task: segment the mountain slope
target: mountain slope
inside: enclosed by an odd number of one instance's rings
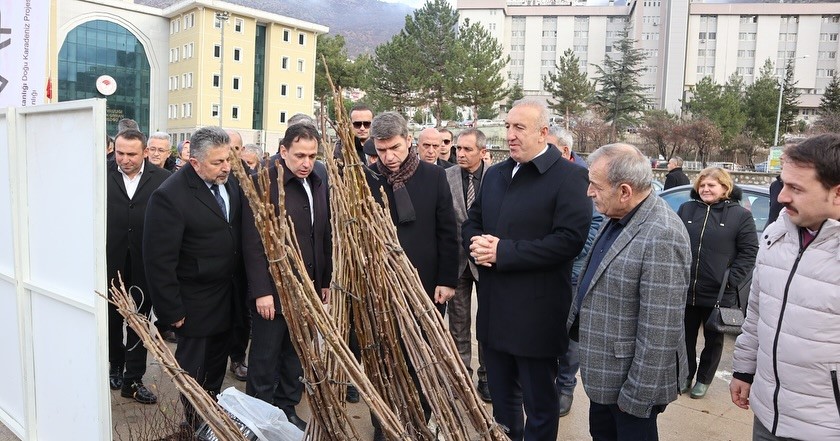
[[[343,35],[347,43],[348,53],[352,58],[362,53],[372,53],[375,47],[387,41],[401,30],[405,22],[405,16],[412,13],[413,9],[407,5],[371,0],[300,0],[295,2],[276,0],[225,0],[231,3],[328,26],[332,35]],[[164,8],[179,2],[181,0],[134,0],[135,4]]]

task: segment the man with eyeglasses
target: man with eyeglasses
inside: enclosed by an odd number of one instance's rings
[[[149,162],[159,167],[167,170],[171,172],[175,170],[175,162],[174,158],[171,158],[171,138],[169,134],[164,132],[155,132],[149,137],[146,148],[146,152]]]
[[[453,144],[454,134],[448,129],[444,127],[438,129],[442,137],[442,143],[439,150],[439,160],[449,162],[453,164],[457,164],[456,148]]]
[[[351,129],[354,139],[356,152],[362,163],[365,163],[365,156],[363,146],[370,136],[370,129],[374,114],[370,107],[362,103],[358,103],[351,108],[350,114],[351,124]],[[334,157],[338,159],[343,159],[341,139],[335,143]]]

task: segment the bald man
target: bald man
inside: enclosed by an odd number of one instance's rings
[[[425,162],[437,165],[445,169],[453,166],[454,164],[439,158],[439,153],[443,140],[442,134],[436,128],[426,128],[419,133],[418,140],[418,154],[421,160]]]

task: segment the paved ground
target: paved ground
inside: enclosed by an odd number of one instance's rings
[[[728,391],[728,382],[731,376],[731,357],[734,339],[727,336],[724,353],[717,375],[705,398],[696,400],[683,396],[669,406],[659,418],[660,439],[665,440],[745,441],[751,440],[752,413],[738,408],[731,404]],[[121,397],[118,391],[112,392],[114,439],[126,441],[154,440],[173,432],[182,419],[175,389],[158,367],[151,363],[146,376],[146,384],[160,396],[159,406],[145,406]],[[571,413],[560,420],[558,440],[568,441],[589,440],[588,427],[588,400],[580,383],[575,392],[575,400]],[[367,406],[363,403],[347,404],[364,441],[372,439],[372,433]],[[237,381],[229,371],[223,387],[233,386],[244,391],[244,382]],[[0,441],[15,440],[14,434],[0,424]],[[305,401],[298,407],[298,414],[307,421],[310,414]]]

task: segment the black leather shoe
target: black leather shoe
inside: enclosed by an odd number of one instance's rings
[[[358,403],[360,400],[360,398],[358,390],[354,385],[349,385],[347,386],[346,395],[346,401],[350,403]]]
[[[117,367],[112,367],[109,372],[109,386],[111,390],[118,390],[122,389],[123,383],[123,378],[122,374],[123,366]]]
[[[237,380],[242,381],[247,381],[248,367],[244,362],[237,362],[231,361],[230,366],[230,370],[234,375]]]
[[[486,403],[491,403],[492,401],[489,388],[487,381],[479,380],[477,387],[477,391],[480,399]]]
[[[129,384],[124,382],[121,392],[121,396],[125,398],[132,398],[136,401],[142,404],[153,404],[157,402],[157,397],[143,385],[143,383],[139,381],[134,381]]]
[[[303,420],[293,411],[286,411],[288,421],[298,427],[301,431],[305,431],[307,426],[307,422]]]
[[[560,403],[559,410],[560,410],[559,414],[560,418],[569,414],[572,406],[573,400],[573,395],[561,394],[559,396],[559,405]]]

